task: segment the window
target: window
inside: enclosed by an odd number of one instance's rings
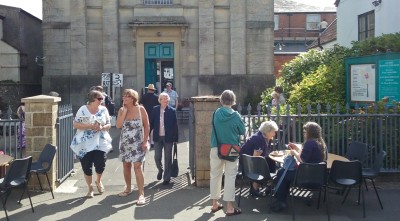
[[[274,30],[278,30],[279,28],[279,15],[274,15]]]
[[[319,24],[321,20],[321,18],[319,14],[307,14],[306,23],[306,30],[319,30]]]
[[[369,38],[373,38],[374,37],[375,29],[375,18],[374,11],[371,11],[364,14],[358,16],[358,40],[361,41]]]
[[[143,0],[143,3],[146,5],[170,5],[172,4],[172,0]]]

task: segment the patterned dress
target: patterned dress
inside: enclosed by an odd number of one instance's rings
[[[94,150],[99,150],[108,153],[112,147],[111,143],[112,139],[108,131],[99,131],[97,132],[93,130],[80,130],[78,129],[71,143],[70,147],[79,159],[82,159],[85,155],[87,153]],[[98,112],[95,114],[91,114],[86,105],[81,106],[76,115],[74,121],[84,123],[90,123],[92,124],[96,122],[100,123],[101,125],[110,124],[110,118],[107,110],[105,106],[100,106]]]
[[[142,142],[142,128],[141,126],[142,122],[138,119],[131,120],[126,120],[124,121],[121,133],[119,147],[120,152],[119,159],[123,162],[143,162],[145,159],[145,151],[143,151],[141,146]]]

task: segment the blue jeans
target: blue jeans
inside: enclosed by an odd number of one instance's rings
[[[165,137],[160,135],[159,139],[154,145],[155,156],[154,157],[156,165],[159,171],[163,171],[162,156],[162,151],[164,147],[164,172],[163,177],[164,181],[170,181],[171,177],[172,154],[172,149],[173,143],[171,142],[165,142]]]

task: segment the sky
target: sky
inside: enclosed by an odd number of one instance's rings
[[[42,0],[0,0],[0,5],[4,5],[21,8],[34,16],[40,19],[42,19]]]
[[[42,0],[0,0],[0,5],[4,5],[16,7],[21,8],[31,14],[40,19],[42,19]],[[311,5],[323,7],[333,7],[334,0],[292,0],[294,1],[309,5]]]

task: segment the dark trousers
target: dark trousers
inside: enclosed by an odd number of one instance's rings
[[[92,166],[94,165],[96,173],[101,174],[104,172],[106,159],[106,153],[102,151],[98,150],[94,150],[85,154],[83,158],[81,159],[80,160],[82,168],[83,171],[85,175],[90,176],[92,176]]]
[[[287,171],[282,181],[275,194],[275,197],[278,201],[286,203],[286,199],[289,193],[291,184],[294,180],[296,171]],[[280,177],[283,175],[284,169],[282,168],[280,169],[279,169],[277,173],[276,182],[279,182]]]
[[[164,136],[160,136],[158,141],[156,141],[154,147],[155,155],[154,157],[156,165],[159,171],[163,171],[162,156],[162,151],[164,148],[164,172],[163,179],[166,181],[170,181],[171,177],[172,154],[172,149],[173,143],[171,142],[165,142],[165,138]]]

